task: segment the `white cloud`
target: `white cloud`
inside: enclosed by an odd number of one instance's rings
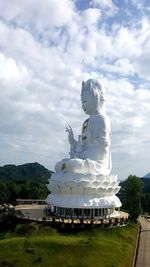
[[[113,2],[112,0],[91,0],[90,2],[93,7],[98,7],[104,11],[105,11],[108,16],[112,16],[115,15],[115,14],[117,11],[118,10],[116,6]]]
[[[15,83],[14,84],[23,82],[27,83],[30,79],[30,75],[27,71],[26,67],[20,64],[17,65],[13,58],[6,58],[1,52],[0,54],[0,81],[6,81],[4,82],[9,83],[11,80],[11,83]]]
[[[105,63],[104,62],[101,66],[101,68],[104,70],[108,72],[116,73],[120,74],[119,73],[123,75],[132,75],[134,72],[133,64],[130,63],[129,59],[125,58],[121,58],[117,60],[111,64]]]
[[[48,28],[53,27],[57,27],[65,25],[69,23],[72,19],[74,6],[73,1],[69,0],[61,0],[61,4],[59,0],[45,0],[43,4],[43,0],[34,0],[30,1],[30,0],[23,1],[22,0],[21,5],[19,0],[15,0],[11,1],[7,0],[3,1],[4,0],[0,0],[0,7],[1,5],[0,13],[1,17],[6,21],[15,23],[16,25],[20,27],[24,27],[30,30],[34,29],[40,32],[47,29]]]
[[[116,171],[120,165],[122,170],[128,169],[128,173],[134,173],[136,169],[140,176],[145,172],[144,168],[147,168],[142,166],[142,162],[145,158],[146,165],[148,170],[148,158],[144,151],[148,151],[150,145],[148,128],[150,124],[149,114],[150,112],[150,108],[148,103],[148,99],[150,99],[150,90],[141,88],[136,88],[137,90],[128,81],[121,79],[113,80],[115,79],[108,79],[104,78],[103,81],[107,90],[107,109],[111,119],[112,127],[112,141],[113,163],[113,170]]]
[[[85,27],[97,24],[98,20],[99,21],[101,17],[101,11],[99,9],[93,8],[89,8],[87,9],[83,11],[82,10],[81,17],[81,22],[82,24],[80,25],[87,26]]]

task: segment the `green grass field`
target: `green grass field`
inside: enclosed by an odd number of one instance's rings
[[[138,225],[134,225],[110,229],[102,229],[98,228],[71,233],[61,233],[47,225],[34,223],[29,223],[31,224],[17,225],[13,231],[8,231],[0,234],[0,267],[28,267],[32,266],[51,267],[125,267],[131,267],[132,265],[133,257],[138,229]]]

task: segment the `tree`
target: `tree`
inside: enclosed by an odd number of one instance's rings
[[[126,209],[129,213],[131,218],[131,220],[136,221],[139,215],[140,215],[141,209],[141,200],[142,194],[143,184],[140,178],[134,175],[130,175],[127,179],[125,183],[125,189],[126,201],[125,205]]]
[[[17,197],[18,199],[18,194],[20,189],[19,185],[15,182],[9,182],[7,183],[8,197],[7,202],[14,204],[16,200]]]
[[[150,214],[150,193],[143,193],[141,201],[142,204],[143,212],[146,213]]]
[[[2,204],[6,202],[7,196],[7,188],[4,182],[0,181],[0,204]]]

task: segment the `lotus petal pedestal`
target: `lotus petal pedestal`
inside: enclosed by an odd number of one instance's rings
[[[54,206],[54,212],[60,216],[62,215],[75,216],[80,216],[84,217],[88,216],[97,217],[101,217],[109,215],[114,212],[114,209],[120,207],[121,203],[119,199],[116,195],[120,189],[119,182],[116,175],[112,175],[108,176],[96,175],[89,175],[66,173],[57,173],[52,175],[51,179],[49,179],[49,183],[47,186],[51,193],[47,196],[46,202]]]

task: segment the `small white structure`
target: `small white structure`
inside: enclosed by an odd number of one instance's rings
[[[110,175],[112,166],[111,161],[111,132],[110,121],[105,111],[105,92],[103,87],[98,80],[90,79],[85,82],[82,82],[82,89],[81,94],[82,108],[89,117],[83,124],[81,135],[78,136],[78,140],[75,140],[72,128],[69,126],[66,130],[68,133],[68,138],[70,145],[70,157],[57,162],[55,167],[56,173],[52,175],[47,186],[51,192],[45,201],[54,208],[53,213],[59,216],[81,217],[85,218],[87,217],[102,218],[108,216],[112,216],[116,208],[120,208],[121,204],[119,199],[116,195],[120,188],[118,179],[116,175]]]

